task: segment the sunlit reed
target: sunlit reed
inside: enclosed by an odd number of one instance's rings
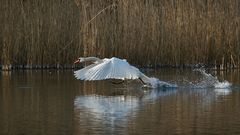
[[[239,24],[240,18],[240,0],[189,0],[185,1],[181,0],[82,0],[14,0],[1,0],[0,5],[0,53],[1,57],[0,62],[1,65],[23,65],[28,68],[39,67],[57,67],[67,65],[72,65],[73,60],[79,56],[97,56],[102,58],[115,56],[126,59],[135,65],[156,67],[165,65],[170,66],[187,66],[201,63],[201,64],[214,67],[231,68],[239,66],[240,58]]]

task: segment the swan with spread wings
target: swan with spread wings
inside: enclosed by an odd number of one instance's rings
[[[109,58],[100,59],[96,57],[89,57],[83,58],[85,57],[80,57],[74,62],[75,64],[83,62],[87,62],[89,61],[94,63],[92,64],[91,64],[81,69],[74,72],[75,77],[80,80],[87,80],[91,81],[96,80],[117,79],[124,80],[128,80],[139,79],[144,85],[145,86],[154,88],[159,87],[165,86],[166,87],[172,87],[172,85],[166,82],[161,81],[155,78],[152,78],[148,77],[142,73],[139,69],[131,65],[124,59],[120,59],[115,57]]]

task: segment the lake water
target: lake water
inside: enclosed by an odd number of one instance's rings
[[[71,70],[61,71],[50,70],[42,71],[38,70],[28,71],[24,71],[0,72],[0,135],[68,135],[91,134],[152,134],[173,135],[184,134],[182,135],[218,134],[227,135],[225,134],[240,135],[240,78],[239,71],[223,72],[209,72],[218,77],[220,81],[227,80],[232,83],[231,88],[222,89],[208,88],[195,88],[189,87],[192,83],[196,83],[202,79],[202,74],[189,70],[167,70],[163,69],[159,70],[144,71],[147,75],[156,77],[160,80],[178,84],[179,88],[173,89],[142,89],[140,81],[130,81],[117,85],[109,81],[84,82],[75,79]]]

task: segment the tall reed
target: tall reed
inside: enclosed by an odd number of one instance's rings
[[[110,57],[114,56],[127,59],[132,63],[137,65],[144,66],[170,65],[177,66],[202,63],[210,66],[235,67],[239,66],[240,58],[240,30],[239,26],[240,16],[240,0],[190,0],[186,1],[178,0],[77,0],[34,0],[20,0],[16,1],[0,0],[0,57],[1,55],[0,63],[3,65],[26,65],[30,68],[37,65],[41,67],[44,65],[57,66],[67,64],[71,65],[73,60],[79,56],[89,56]]]

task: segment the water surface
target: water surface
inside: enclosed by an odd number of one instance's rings
[[[37,70],[35,71],[23,71],[1,72],[0,77],[0,135],[55,135],[102,134],[179,134],[190,135],[194,134],[198,135],[203,134],[240,134],[240,84],[239,71],[211,73],[219,78],[219,80],[227,80],[233,84],[231,88],[223,89],[206,88],[196,89],[189,87],[189,82],[193,83],[201,80],[202,75],[190,70],[158,70],[144,71],[147,75],[156,77],[161,80],[178,84],[180,88],[174,89],[142,89],[140,81],[130,81],[119,85],[113,84],[109,81],[84,82],[75,79],[71,70],[63,71],[43,71]]]

